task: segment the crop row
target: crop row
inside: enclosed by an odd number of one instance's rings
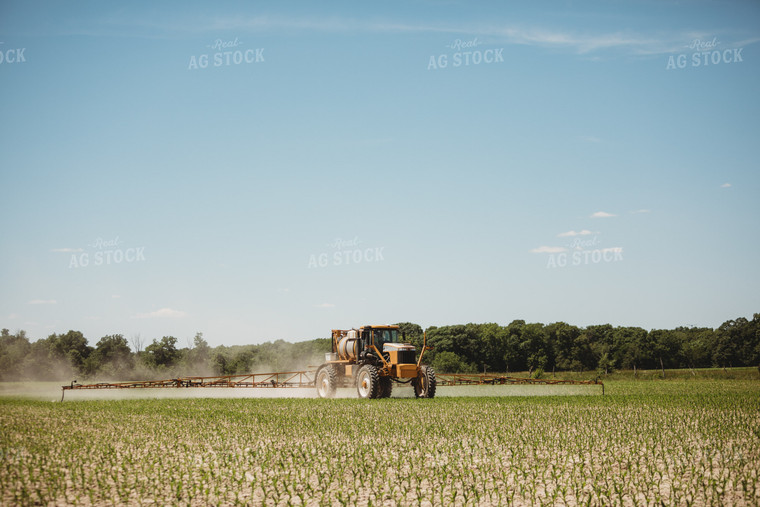
[[[214,399],[99,401],[47,403],[24,400],[0,400],[0,458],[0,504],[158,504],[351,505],[500,505],[506,503],[572,505],[753,505],[760,504],[760,397],[755,386],[740,391],[707,381],[691,393],[529,398],[439,398],[431,400],[391,399],[370,402],[352,399]]]

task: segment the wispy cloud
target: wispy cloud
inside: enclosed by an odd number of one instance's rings
[[[49,300],[35,299],[29,301],[28,304],[33,305],[53,305],[57,304],[57,300]]]
[[[583,54],[610,49],[622,49],[630,53],[641,54],[657,52],[663,52],[663,48],[671,45],[672,34],[657,36],[647,35],[634,32],[590,33],[579,33],[567,30],[558,30],[541,27],[511,26],[493,29],[494,35],[501,35],[507,43],[553,48],[567,50],[579,54]]]
[[[259,15],[247,17],[218,17],[211,20],[205,27],[209,31],[251,30],[262,31],[270,30],[275,31],[287,30],[296,31],[314,31],[334,33],[372,32],[379,33],[422,33],[471,34],[471,28],[463,26],[453,26],[441,24],[411,23],[391,19],[381,20],[367,20],[356,18],[336,16],[324,17],[307,17],[276,15]]]
[[[567,250],[565,247],[551,246],[540,246],[540,247],[530,250],[531,253],[559,253],[564,252]]]
[[[163,308],[152,312],[144,313],[139,313],[131,317],[137,319],[160,318],[181,318],[186,316],[186,312],[169,308]]]
[[[657,35],[648,35],[634,32],[580,33],[543,27],[514,24],[468,23],[457,25],[421,23],[411,23],[394,20],[370,20],[340,17],[316,18],[305,18],[281,16],[256,16],[252,17],[226,17],[214,19],[209,26],[210,31],[258,30],[300,30],[349,33],[362,32],[409,34],[437,34],[455,36],[478,36],[489,39],[489,43],[534,46],[560,49],[582,54],[611,49],[622,49],[633,54],[646,54],[667,53],[684,46],[685,42],[694,38],[693,32],[674,33],[670,32]]]
[[[489,44],[523,45],[557,49],[582,55],[609,50],[617,50],[622,53],[640,56],[683,52],[688,44],[696,39],[723,38],[725,47],[743,46],[758,42],[760,38],[722,33],[718,30],[709,31],[673,30],[651,33],[630,30],[601,33],[592,33],[525,24],[478,22],[455,25],[440,23],[412,23],[395,20],[371,20],[341,17],[313,18],[278,16],[256,16],[252,17],[227,17],[214,19],[209,27],[216,31],[226,31],[239,29],[270,30],[305,30],[331,32],[364,32],[407,34],[437,34],[455,36],[477,36],[487,39]],[[736,40],[732,45],[730,39]]]
[[[577,232],[573,230],[561,233],[556,236],[560,237],[568,237],[581,236],[594,234],[589,230],[584,229],[582,230]]]
[[[633,211],[630,213],[637,214],[649,213],[652,211],[648,209],[640,209],[638,210]]]
[[[56,249],[51,249],[51,252],[72,253],[78,253],[83,252],[83,248],[54,248]]]
[[[617,215],[603,211],[598,211],[589,216],[592,218],[606,218],[613,217],[617,216]]]
[[[478,37],[490,44],[519,45],[549,48],[584,55],[611,50],[627,55],[644,56],[684,52],[688,43],[696,39],[711,39],[716,36],[723,41],[726,48],[744,46],[760,41],[754,34],[728,33],[720,30],[702,31],[687,30],[650,32],[634,31],[582,32],[572,29],[552,28],[535,24],[485,21],[464,22],[457,24],[407,21],[399,18],[371,19],[341,16],[304,16],[284,14],[258,14],[260,15],[211,16],[164,19],[144,18],[125,20],[123,16],[101,19],[97,25],[77,27],[66,32],[89,35],[132,36],[154,38],[166,38],[207,33],[212,38],[224,33],[249,34],[282,33],[323,32],[333,34],[379,33],[384,34],[439,34],[446,37]]]
[[[732,184],[730,183],[725,183],[720,186],[722,188],[728,188],[732,187]]]

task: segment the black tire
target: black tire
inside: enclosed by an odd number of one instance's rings
[[[364,365],[358,372],[356,382],[357,391],[359,398],[369,399],[373,399],[378,397],[380,385],[380,379],[377,367],[370,365]]]
[[[338,374],[336,368],[332,365],[325,365],[318,370],[315,379],[315,384],[319,398],[330,398],[334,397],[336,391]]]
[[[391,396],[393,388],[393,383],[390,377],[384,376],[386,377],[380,377],[379,382],[380,382],[379,387],[378,398],[388,398]]]
[[[434,398],[436,391],[437,384],[434,369],[429,366],[422,366],[418,377],[413,380],[413,385],[416,398]]]

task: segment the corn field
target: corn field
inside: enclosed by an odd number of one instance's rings
[[[607,395],[552,396],[446,397],[424,400],[397,398],[370,401],[353,399],[150,399],[70,401],[55,403],[18,398],[0,398],[0,505],[145,505],[510,505],[760,505],[760,381],[704,381],[618,382],[607,385]]]

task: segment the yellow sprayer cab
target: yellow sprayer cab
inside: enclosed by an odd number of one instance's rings
[[[420,365],[426,347],[424,345],[418,359],[414,345],[405,343],[397,325],[370,325],[346,330],[332,330],[332,352],[326,355],[326,361],[318,368],[315,381],[318,394],[322,398],[332,397],[338,387],[356,387],[360,398],[383,398],[390,397],[394,383],[411,383],[418,398],[434,398],[436,386],[435,373],[430,366]]]

